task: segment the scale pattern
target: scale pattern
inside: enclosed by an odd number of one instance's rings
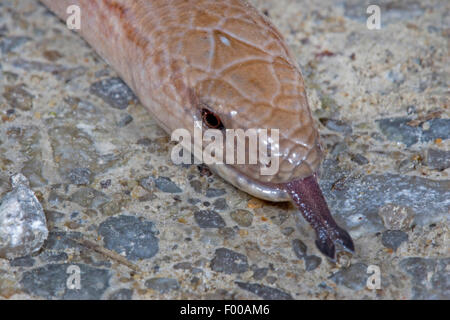
[[[82,16],[81,35],[107,62],[113,66],[163,128],[169,133],[181,126],[193,132],[193,121],[201,119],[200,111],[205,105],[219,115],[226,129],[271,128],[280,130],[280,169],[277,175],[261,177],[259,165],[234,165],[234,169],[251,180],[264,183],[284,183],[294,179],[306,177],[317,171],[322,155],[317,133],[309,108],[301,73],[293,56],[280,33],[268,20],[250,5],[240,0],[215,1],[211,0],[55,0],[40,0],[62,18],[66,17],[66,8],[73,4],[80,6]]]

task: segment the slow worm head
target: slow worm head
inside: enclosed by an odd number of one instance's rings
[[[241,0],[215,1],[208,0],[40,0],[63,19],[67,18],[66,10],[72,4],[81,8],[81,35],[108,63],[114,67],[161,126],[169,133],[178,128],[185,128],[193,134],[195,120],[201,122],[205,128],[217,126],[223,129],[279,129],[279,171],[272,175],[260,175],[260,169],[264,164],[235,164],[211,165],[212,169],[223,178],[239,188],[257,197],[273,201],[294,200],[305,216],[304,201],[314,199],[308,208],[318,219],[308,220],[315,229],[319,240],[322,233],[325,240],[317,246],[328,256],[334,257],[334,242],[339,241],[348,249],[354,249],[351,240],[328,236],[336,229],[323,197],[316,197],[320,192],[315,177],[322,155],[317,133],[309,108],[302,76],[294,57],[280,33],[268,19],[247,3]],[[308,185],[313,192],[305,192],[304,185]],[[292,194],[303,195],[296,199]]]

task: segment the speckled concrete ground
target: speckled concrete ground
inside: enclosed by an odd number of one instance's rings
[[[342,255],[337,265],[328,261],[315,249],[313,232],[290,204],[274,204],[251,198],[210,173],[205,167],[173,165],[168,159],[172,143],[106,64],[79,38],[34,0],[1,0],[0,8],[0,198],[10,191],[10,175],[23,172],[44,209],[50,233],[44,247],[37,253],[12,260],[0,259],[0,298],[178,299],[182,298],[253,299],[257,298],[306,299],[450,299],[449,250],[450,173],[449,66],[450,7],[448,1],[384,1],[380,2],[382,30],[368,30],[365,23],[368,0],[337,1],[253,0],[254,4],[272,18],[293,49],[303,70],[311,106],[319,125],[327,157],[322,167],[321,184],[332,211],[340,224],[349,230],[355,241],[356,253],[350,258]],[[82,290],[67,289],[67,268],[71,265],[80,266]],[[381,273],[381,290],[371,290],[366,287],[369,265],[379,266]]]

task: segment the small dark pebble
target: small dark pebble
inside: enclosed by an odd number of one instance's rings
[[[402,243],[408,241],[408,236],[405,232],[398,230],[388,230],[384,232],[383,232],[381,241],[384,246],[391,249],[395,251],[399,248]]]
[[[218,198],[220,199],[216,199],[213,203],[213,206],[215,210],[224,210],[228,208],[228,206],[226,200],[227,199],[222,198]]]
[[[22,257],[16,258],[10,261],[10,266],[13,267],[30,267],[34,265],[35,261],[31,256],[26,256]]]
[[[305,269],[307,271],[312,271],[319,267],[322,261],[323,260],[319,257],[314,255],[311,255],[304,257]]]
[[[269,268],[265,267],[261,268],[258,268],[253,271],[253,278],[256,280],[261,280],[267,275]]]
[[[133,117],[130,115],[128,114],[124,116],[118,121],[117,126],[120,127],[124,127],[126,126],[133,121]]]
[[[155,179],[155,186],[160,190],[167,193],[180,193],[183,191],[173,182],[172,182],[170,178],[164,177],[159,177]]]
[[[365,165],[369,163],[368,159],[362,155],[360,154],[354,154],[353,156],[352,154],[351,160],[360,165]]]
[[[234,282],[242,289],[250,292],[265,300],[293,300],[291,295],[279,289],[270,287],[255,283],[248,283],[238,281]]]
[[[202,191],[202,183],[198,180],[191,180],[190,182],[190,186],[193,188],[196,193],[201,193]]]
[[[148,288],[158,291],[163,294],[168,292],[172,290],[177,290],[181,287],[176,279],[166,278],[151,278],[145,282],[145,286]]]
[[[71,183],[77,185],[87,185],[91,183],[93,178],[93,173],[87,168],[73,168],[68,174],[68,178]]]
[[[286,227],[282,229],[281,232],[283,235],[288,236],[292,234],[295,230],[293,227]]]
[[[106,179],[108,180],[102,180],[100,183],[101,188],[105,189],[109,187],[111,184],[111,179]]]
[[[367,271],[367,265],[360,263],[356,263],[347,268],[344,268],[334,274],[330,278],[338,285],[343,285],[348,288],[355,290],[359,290],[363,289],[366,285],[368,276]]]
[[[292,239],[292,247],[295,254],[299,259],[301,259],[305,257],[307,252],[307,247],[305,243],[298,239],[294,239],[293,241]]]
[[[132,289],[131,289],[124,288],[117,290],[109,295],[108,300],[130,300],[132,299],[133,291]]]
[[[192,264],[189,262],[181,262],[176,264],[172,267],[176,270],[180,269],[185,270],[191,270],[192,268]]]
[[[437,149],[430,148],[427,152],[426,160],[426,164],[429,168],[437,170],[442,171],[450,167],[450,151],[441,150]]]
[[[206,197],[211,198],[218,197],[223,195],[227,192],[223,189],[220,189],[210,188],[206,190]]]
[[[2,54],[6,54],[18,48],[27,42],[31,40],[32,39],[26,36],[11,36],[9,37],[5,37],[1,40],[0,45],[0,50]]]
[[[90,89],[90,93],[94,94],[98,96],[108,104],[114,108],[121,109],[127,108],[130,103],[137,101],[136,97],[129,87],[118,77],[113,77],[96,82],[91,85]]]
[[[226,248],[220,248],[216,249],[214,258],[211,261],[211,268],[213,271],[220,272],[228,274],[237,273],[242,273],[248,271],[249,267],[246,256],[240,253],[231,250]]]
[[[149,138],[146,137],[138,139],[136,143],[139,145],[150,146],[152,144],[152,140]]]
[[[320,120],[328,129],[345,134],[351,134],[352,132],[352,127],[348,124],[341,120],[337,120],[325,118],[321,118]]]
[[[197,224],[202,228],[222,228],[226,226],[226,224],[224,220],[217,212],[209,210],[202,210],[194,213],[194,217]]]

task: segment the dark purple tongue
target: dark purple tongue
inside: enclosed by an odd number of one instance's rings
[[[288,182],[285,186],[295,204],[299,209],[303,216],[309,223],[316,232],[316,245],[321,252],[332,259],[335,259],[335,244],[338,243],[347,250],[354,251],[354,244],[348,232],[338,226],[332,216],[315,176],[313,175],[306,178]]]

